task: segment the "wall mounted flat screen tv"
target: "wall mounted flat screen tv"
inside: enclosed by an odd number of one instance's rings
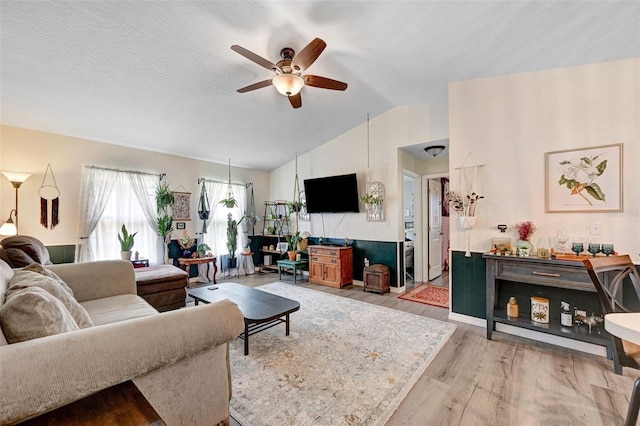
[[[305,179],[304,184],[306,199],[306,207],[308,213],[359,213],[359,199],[356,174],[351,174],[310,179]]]

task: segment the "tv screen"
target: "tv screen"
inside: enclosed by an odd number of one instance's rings
[[[348,212],[359,213],[359,199],[356,174],[351,174],[310,179],[304,179],[304,185],[306,196],[306,207],[308,213],[344,213]]]

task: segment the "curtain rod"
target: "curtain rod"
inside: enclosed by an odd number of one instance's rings
[[[198,178],[198,184],[202,183],[203,182],[227,184],[230,182],[211,179],[201,178]],[[246,188],[253,185],[252,181],[249,183],[231,183],[232,186],[243,186]]]
[[[162,176],[166,174],[162,173],[152,173],[133,170],[116,168],[111,168],[99,166],[89,165],[85,165],[85,168],[95,169],[102,170],[110,171],[123,172],[143,175],[158,176]]]

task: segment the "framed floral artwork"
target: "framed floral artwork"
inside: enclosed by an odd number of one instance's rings
[[[175,202],[172,208],[173,216],[173,221],[190,221],[190,199],[191,193],[185,192],[178,192],[174,191]]]
[[[623,144],[616,144],[551,152],[545,153],[545,171],[546,185],[545,196],[546,212],[552,213],[569,212],[618,212],[623,211],[623,193],[622,189],[623,181]]]

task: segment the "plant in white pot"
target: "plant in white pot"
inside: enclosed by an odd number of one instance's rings
[[[121,248],[121,259],[126,260],[131,260],[131,250],[134,245],[134,238],[137,233],[129,234],[127,230],[125,225],[123,224],[121,228],[121,235],[119,232],[118,237]]]

